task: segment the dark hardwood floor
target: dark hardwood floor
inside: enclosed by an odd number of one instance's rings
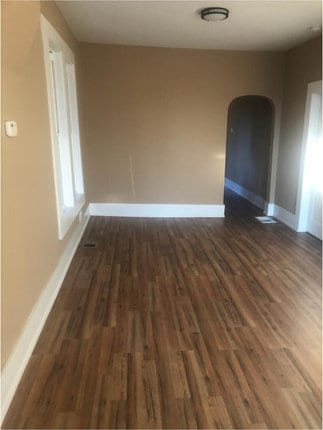
[[[296,233],[281,224],[263,225],[248,216],[235,215],[224,219],[183,219],[91,218],[81,243],[8,412],[3,428],[222,428],[247,429],[276,428],[321,428],[321,243],[309,235]],[[94,240],[96,247],[84,248],[83,243]]]

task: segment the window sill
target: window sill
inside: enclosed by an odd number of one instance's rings
[[[63,240],[66,234],[77,217],[83,207],[85,203],[85,196],[83,195],[78,195],[76,199],[75,206],[71,208],[65,208],[62,212],[59,217],[58,229],[59,237],[60,240]]]

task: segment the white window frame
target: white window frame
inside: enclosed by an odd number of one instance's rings
[[[41,27],[47,88],[48,103],[54,176],[59,239],[62,240],[81,210],[85,203],[85,198],[83,180],[82,161],[80,144],[75,71],[75,59],[74,54],[54,28],[42,14],[41,16]]]

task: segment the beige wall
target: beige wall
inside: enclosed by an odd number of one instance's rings
[[[278,53],[208,51],[97,45],[83,43],[79,46],[53,2],[24,1],[20,2],[2,1],[2,119],[13,119],[18,122],[19,137],[8,139],[2,131],[2,365],[6,361],[32,309],[58,262],[74,226],[63,242],[58,239],[45,77],[39,20],[41,11],[48,18],[75,52],[81,68],[81,130],[86,143],[83,155],[85,163],[85,183],[89,201],[98,202],[222,203],[228,106],[233,99],[241,95],[254,94],[266,96],[274,102],[276,116],[275,143],[278,139],[284,71],[284,54]],[[278,202],[289,210],[293,205],[295,200],[286,198],[294,187],[295,174],[291,179],[286,173],[297,163],[298,155],[293,155],[294,147],[298,145],[300,133],[291,131],[295,125],[302,123],[307,82],[319,79],[319,41],[313,41],[288,53],[282,145],[280,153]]]
[[[44,0],[46,1],[40,1],[40,11],[50,22],[54,26],[56,30],[73,51],[77,58],[79,48],[79,44],[71,31],[68,26],[65,19],[56,5],[54,1],[50,1]]]
[[[284,65],[284,54],[277,53],[217,51],[132,47],[81,43],[82,99],[82,109],[86,190],[89,201],[94,202],[223,204],[223,196],[227,117],[227,110],[232,99],[241,95],[254,94],[266,96],[273,101],[278,119],[280,114]],[[275,133],[277,141],[278,124]]]
[[[321,70],[322,58],[322,51],[321,36],[291,50],[287,53],[282,119],[281,136],[280,140],[278,170],[277,176],[276,199],[276,204],[295,214],[298,180],[299,176],[300,158],[307,91],[307,83],[323,79]]]
[[[3,125],[1,129],[2,145],[2,308],[1,312],[2,322],[2,365],[4,365],[34,305],[56,266],[74,227],[74,225],[64,241],[58,241],[48,112],[45,77],[40,29],[40,12],[43,11],[51,22],[57,26],[63,38],[73,47],[75,42],[56,6],[50,3],[42,5],[37,1],[18,2],[2,1],[2,120],[9,119],[16,120],[18,125],[18,136],[14,138],[5,137]]]

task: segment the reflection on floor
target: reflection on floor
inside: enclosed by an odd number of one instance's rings
[[[92,217],[10,407],[3,428],[64,429],[170,428],[254,429],[321,428],[321,243],[307,234],[298,234],[280,223],[265,226],[252,218],[228,216],[224,219],[161,219]],[[96,243],[95,247],[83,247],[88,242]]]

